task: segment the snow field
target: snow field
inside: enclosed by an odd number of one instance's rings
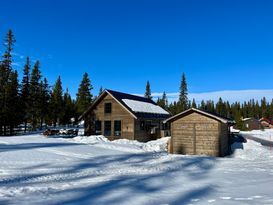
[[[226,204],[273,204],[272,186],[273,182],[273,152],[259,143],[251,140],[243,144],[233,144],[234,154],[225,158],[218,158],[199,156],[170,155],[166,153],[166,144],[169,138],[165,138],[147,143],[125,140],[118,140],[111,142],[102,136],[78,137],[72,139],[46,138],[40,135],[30,135],[17,137],[0,137],[0,204],[99,204]]]

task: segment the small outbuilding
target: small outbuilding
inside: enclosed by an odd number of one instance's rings
[[[263,127],[260,121],[254,118],[244,118],[243,120],[242,118],[243,128],[246,130],[259,130],[263,128]]]
[[[203,155],[213,156],[218,157],[227,156],[230,152],[230,126],[234,124],[234,121],[223,117],[200,110],[195,108],[191,108],[168,119],[163,122],[171,124],[171,139],[169,147],[169,152],[175,154]]]
[[[267,118],[263,117],[259,120],[263,128],[272,129],[273,127],[273,121]]]

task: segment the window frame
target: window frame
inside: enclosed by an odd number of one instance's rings
[[[95,133],[98,134],[102,134],[102,121],[100,120],[96,120],[95,123]],[[97,128],[99,127],[100,129]],[[98,125],[99,122],[99,126]]]
[[[112,134],[112,121],[108,120],[107,120],[105,121],[104,122],[104,136],[111,136]],[[106,124],[108,123],[110,124],[107,124],[111,126],[107,127],[111,129],[106,130]]]
[[[122,134],[122,121],[120,120],[114,120],[114,136],[121,136]],[[121,129],[117,130],[116,129],[116,125],[117,127],[116,123],[118,123],[119,121],[119,128]]]
[[[111,114],[112,112],[112,103],[111,102],[108,102],[104,103],[104,113],[107,114]],[[107,107],[108,106],[110,107]]]

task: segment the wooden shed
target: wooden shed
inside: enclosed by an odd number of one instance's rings
[[[164,121],[165,123],[170,122],[171,124],[171,139],[169,149],[170,153],[178,154],[201,155],[205,155],[219,157],[228,155],[230,151],[230,125],[234,124],[234,122],[228,119],[194,108],[191,108],[168,119]]]

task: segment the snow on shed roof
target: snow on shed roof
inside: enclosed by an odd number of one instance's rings
[[[200,110],[196,108],[191,108],[189,109],[184,111],[180,113],[165,120],[164,123],[169,122],[171,122],[182,117],[186,116],[187,114],[191,114],[192,112],[196,112],[204,115],[219,121],[223,123],[231,124],[235,124],[235,121],[232,120],[218,115],[217,114],[213,114],[202,110]]]
[[[132,111],[137,112],[149,113],[160,114],[164,114],[169,115],[169,113],[159,106],[148,102],[139,101],[135,100],[127,99],[122,99],[122,100]]]

